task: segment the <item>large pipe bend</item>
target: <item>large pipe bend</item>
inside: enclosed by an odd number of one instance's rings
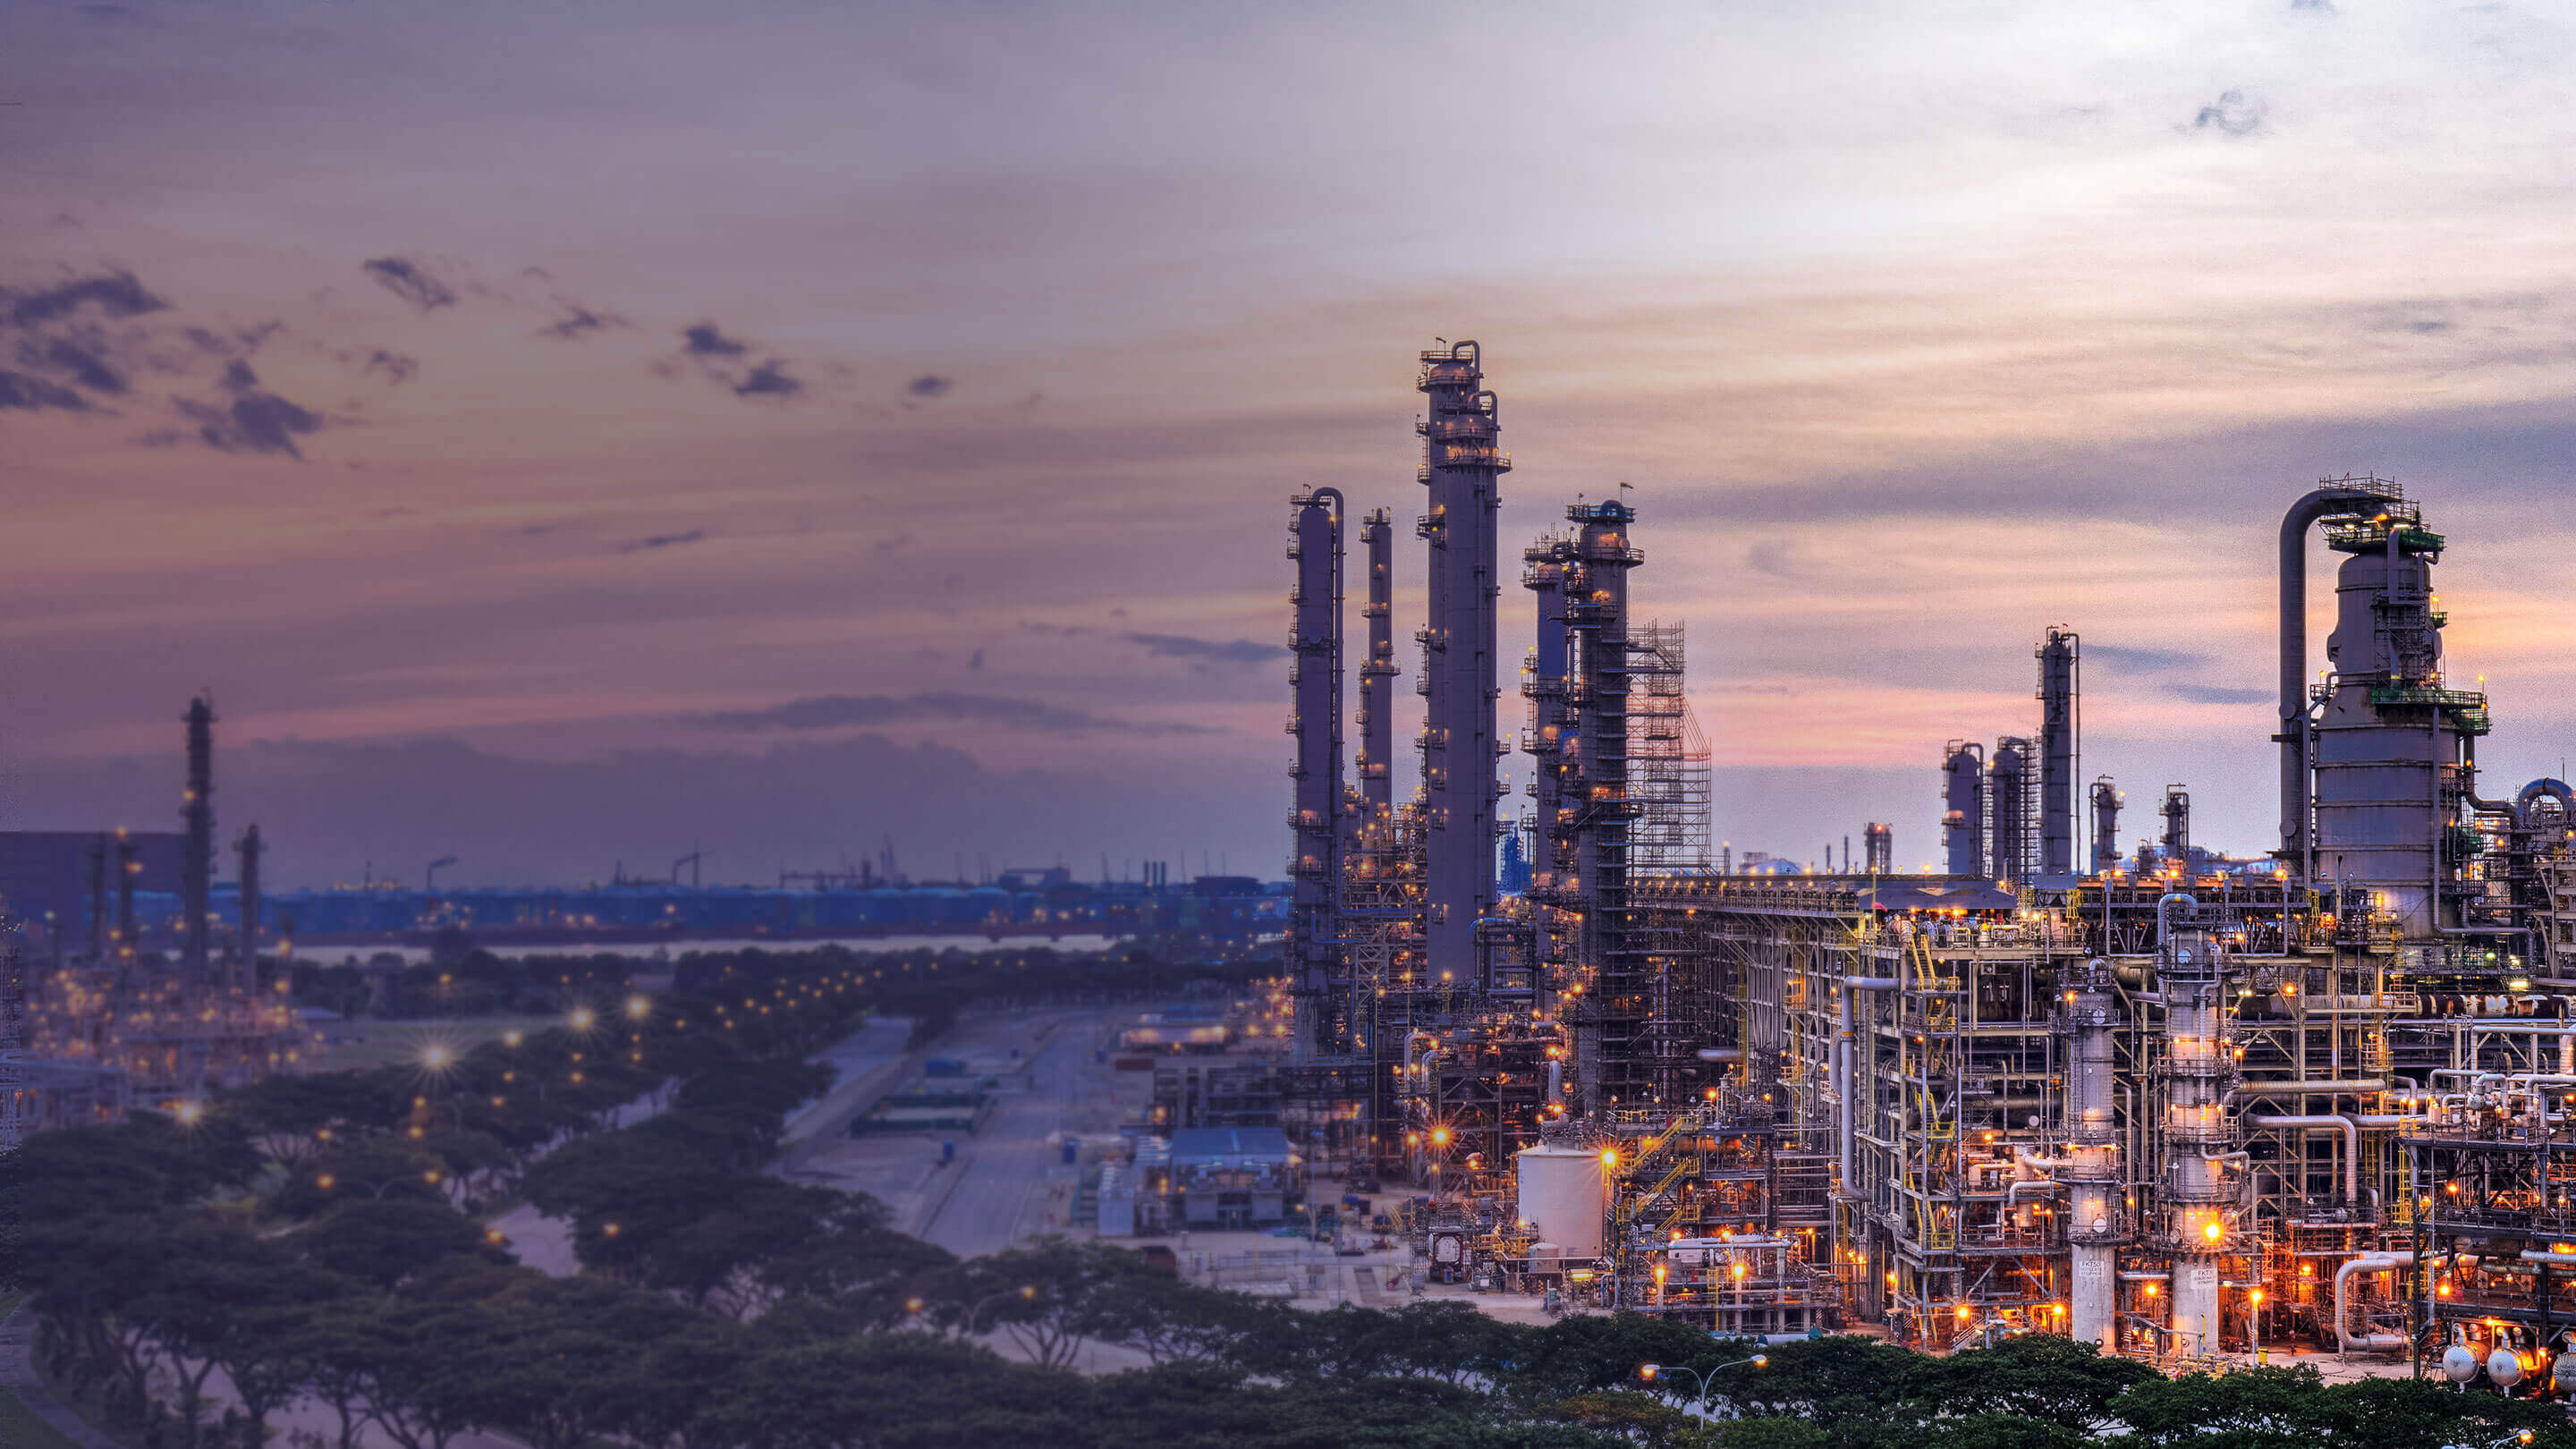
[[[2307,879],[2309,853],[2306,763],[2299,725],[2306,712],[2306,543],[2308,531],[2319,519],[2381,504],[2381,495],[2350,487],[2325,484],[2296,500],[2284,515],[2279,532],[2279,696],[2281,836],[2286,865],[2302,879]]]
[[[2359,1199],[2358,1171],[2360,1127],[2353,1119],[2342,1115],[2308,1114],[2304,1115],[2256,1115],[2249,1120],[2256,1126],[2276,1128],[2335,1128],[2342,1132],[2346,1140],[2344,1159],[2345,1196],[2348,1203],[2357,1203]]]
[[[2334,1283],[2335,1327],[2339,1348],[2342,1352],[2392,1350],[2406,1346],[2404,1335],[2374,1334],[2354,1335],[2349,1328],[2349,1282],[2354,1273],[2365,1271],[2378,1272],[2404,1266],[2411,1261],[2411,1254],[2374,1252],[2356,1255],[2338,1267]]]

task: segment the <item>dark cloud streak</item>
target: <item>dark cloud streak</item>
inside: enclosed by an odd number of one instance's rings
[[[362,270],[388,291],[423,312],[454,304],[458,298],[454,290],[412,261],[399,257],[383,257],[364,261]]]
[[[743,355],[748,349],[746,344],[725,336],[717,325],[712,323],[701,323],[683,329],[684,351],[689,355],[699,357],[735,357]]]
[[[759,711],[716,713],[685,717],[681,722],[730,731],[815,730],[936,722],[982,724],[1011,729],[1063,733],[1122,732],[1144,734],[1209,734],[1217,731],[1180,723],[1131,722],[1031,700],[968,694],[940,692],[908,695],[839,695],[802,698]]]
[[[1249,665],[1265,662],[1286,656],[1289,652],[1284,646],[1263,644],[1248,640],[1219,641],[1179,635],[1133,632],[1122,636],[1154,657],[1220,662]]]
[[[166,309],[169,304],[146,290],[130,273],[117,273],[78,279],[39,291],[19,292],[0,289],[0,307],[4,307],[10,325],[28,326],[57,320],[85,306],[92,306],[112,317],[125,318]]]

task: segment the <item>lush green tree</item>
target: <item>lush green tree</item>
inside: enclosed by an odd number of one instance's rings
[[[2154,1371],[2132,1360],[2101,1354],[2096,1346],[2060,1335],[2032,1333],[2005,1338],[1993,1347],[1967,1350],[1944,1359],[1919,1359],[1904,1379],[1906,1391],[1928,1414],[1965,1415],[1991,1411],[2037,1419],[2088,1432],[2107,1421],[2110,1404],[2125,1390],[2155,1376]]]
[[[1545,1422],[1572,1424],[1613,1432],[1634,1443],[1653,1446],[1690,1445],[1703,1438],[1700,1419],[1649,1394],[1624,1390],[1603,1390],[1576,1395],[1539,1406],[1533,1416]]]
[[[487,1243],[484,1229],[443,1202],[405,1196],[387,1199],[355,1197],[342,1201],[332,1212],[288,1238],[312,1263],[331,1271],[367,1281],[388,1292],[445,1258],[468,1253],[506,1262],[506,1255]]]
[[[250,1365],[275,1342],[269,1330],[299,1311],[336,1295],[340,1281],[300,1263],[284,1245],[208,1219],[190,1217],[171,1224],[156,1247],[160,1250],[146,1282],[116,1309],[119,1320],[144,1337],[155,1365],[178,1385],[176,1411],[183,1444],[192,1449],[202,1441],[205,1384],[217,1368]]]
[[[1150,1270],[1135,1254],[1097,1243],[1077,1243],[1051,1238],[986,1257],[966,1260],[947,1276],[936,1311],[939,1322],[967,1336],[1002,1331],[1039,1365],[1053,1369],[1069,1365],[1089,1340],[1117,1333],[1127,1286]]]
[[[1648,1386],[1659,1392],[1697,1400],[1700,1387],[1687,1375],[1668,1376],[1650,1386],[1641,1384],[1639,1369],[1649,1362],[1704,1370],[1731,1359],[1743,1359],[1761,1350],[1756,1347],[1725,1343],[1681,1322],[1629,1312],[1604,1315],[1580,1314],[1563,1317],[1515,1343],[1506,1379],[1513,1393],[1536,1400],[1549,1400],[1623,1386]],[[1718,1380],[1712,1383],[1711,1400],[1722,1399]]]
[[[2289,1449],[2316,1444],[2326,1433],[2329,1403],[2318,1371],[2303,1366],[2259,1368],[2215,1375],[2193,1374],[2144,1380],[2115,1400],[2112,1412],[2131,1430],[2122,1443],[2140,1449],[2193,1444],[2201,1449]]]
[[[1911,1400],[1911,1377],[1925,1360],[1920,1356],[1876,1340],[1837,1335],[1761,1349],[1767,1361],[1762,1367],[1745,1364],[1717,1371],[1712,1380],[1712,1399],[1732,1404],[1748,1416],[1799,1417],[1830,1427],[1849,1422],[1884,1422],[1896,1417],[1890,1410]],[[1736,1352],[1729,1359],[1747,1357],[1747,1352]]]
[[[1143,1351],[1154,1364],[1236,1362],[1253,1355],[1264,1340],[1293,1330],[1291,1314],[1266,1300],[1192,1284],[1165,1270],[1142,1268],[1118,1281],[1103,1336]]]
[[[2325,1387],[2318,1416],[2322,1442],[2386,1449],[2436,1449],[2457,1442],[2484,1446],[2525,1428],[2534,1432],[2534,1449],[2576,1449],[2576,1433],[2561,1405],[2526,1399],[2510,1399],[2491,1393],[2462,1393],[2445,1381],[2398,1378],[2368,1378]]]
[[[2086,1449],[2101,1442],[2081,1430],[2053,1420],[2003,1412],[1975,1412],[1931,1421],[1922,1427],[1919,1443],[1926,1449]]]
[[[334,1449],[359,1449],[362,1434],[371,1417],[369,1395],[375,1383],[379,1301],[350,1297],[325,1303],[304,1314],[293,1330],[271,1346],[271,1356],[280,1371],[290,1373],[299,1391],[332,1411],[337,1421]]]
[[[1715,1449],[1826,1449],[1835,1442],[1834,1435],[1810,1419],[1781,1416],[1766,1416],[1722,1421],[1707,1435],[1707,1442]]]
[[[1100,1442],[1088,1430],[1085,1412],[1093,1402],[1092,1388],[1076,1374],[1010,1363],[985,1349],[918,1332],[831,1339],[762,1354],[742,1368],[703,1413],[691,1443],[733,1449],[982,1449],[992,1445],[1034,1443],[1075,1447]]]
[[[396,1303],[375,1318],[366,1341],[365,1388],[371,1419],[404,1449],[446,1449],[458,1435],[498,1424],[512,1405],[508,1395],[526,1390],[523,1382],[507,1379],[514,1369],[510,1359],[511,1319],[487,1301],[457,1303]]]

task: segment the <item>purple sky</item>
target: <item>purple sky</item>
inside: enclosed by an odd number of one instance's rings
[[[871,852],[890,832],[911,870],[1192,856],[1275,875],[1285,854],[1285,496],[1318,483],[1414,515],[1412,353],[1435,336],[1479,338],[1505,409],[1507,537],[1536,534],[1574,494],[1636,484],[1642,609],[1691,624],[1695,704],[1717,748],[1719,836],[1802,859],[1870,818],[1896,821],[1900,862],[1931,855],[1940,742],[2033,727],[2031,641],[2054,622],[2087,639],[2084,772],[2116,774],[2138,811],[2167,780],[2192,785],[2204,841],[2268,845],[2269,548],[2280,506],[2321,473],[2395,474],[2455,543],[2443,573],[2455,677],[2488,676],[2500,724],[2483,757],[2504,781],[2557,772],[2575,716],[2567,494],[2576,375],[2576,30],[2538,8],[2335,5],[1048,7],[37,1],[2,8],[0,143],[0,816],[27,828],[173,821],[179,710],[204,687],[224,714],[219,816],[262,823],[287,881],[313,884],[459,854],[451,879],[578,881],[708,848],[711,875],[752,880]]]

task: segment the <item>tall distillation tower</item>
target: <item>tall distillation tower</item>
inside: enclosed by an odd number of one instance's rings
[[[1477,928],[1496,902],[1498,641],[1497,634],[1499,477],[1511,464],[1499,447],[1498,399],[1483,384],[1478,344],[1466,341],[1421,353],[1418,388],[1428,399],[1427,415],[1418,426],[1426,445],[1419,479],[1429,487],[1428,510],[1418,527],[1428,544],[1427,608],[1420,690],[1428,697],[1422,736],[1428,978],[1483,989],[1488,986]]]
[[[1349,1028],[1347,1002],[1334,999],[1340,981],[1338,908],[1345,842],[1342,726],[1343,498],[1335,489],[1320,489],[1293,499],[1291,558],[1297,562],[1292,634],[1294,715],[1287,727],[1298,743],[1290,774],[1294,782],[1293,933],[1299,1054],[1309,1060],[1336,1050]]]

